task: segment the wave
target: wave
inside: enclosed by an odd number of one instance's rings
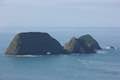
[[[83,65],[84,65],[85,68],[89,70],[92,70],[93,72],[93,70],[97,72],[97,71],[111,74],[119,74],[120,76],[120,68],[119,70],[120,64],[106,61],[101,61],[87,60],[79,60],[81,59],[77,60]]]
[[[10,56],[15,57],[41,57],[43,55],[6,55],[9,57],[9,56],[12,57]]]
[[[115,47],[111,46],[107,46],[101,50],[97,50],[96,53],[101,54],[105,54],[111,51],[117,50]]]

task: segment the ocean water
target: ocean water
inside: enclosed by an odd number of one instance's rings
[[[16,57],[4,56],[0,56],[0,80],[119,80],[120,78],[120,50],[115,50],[117,51],[111,51],[103,53],[95,54],[90,54],[72,55],[57,55],[37,56]]]
[[[81,35],[86,33],[90,33],[100,44],[103,47],[111,45],[115,47],[116,49],[117,50],[112,50],[100,52],[95,54],[89,54],[71,55],[58,55],[30,56],[22,56],[24,57],[16,56],[18,57],[12,56],[8,56],[4,55],[5,50],[12,39],[13,37],[16,33],[9,33],[11,34],[5,33],[1,33],[0,36],[1,36],[0,43],[0,80],[120,80],[120,51],[119,44],[120,38],[119,33],[118,35],[120,29],[115,29],[113,28],[109,29],[101,28],[99,29],[86,29],[88,30],[82,29],[77,30],[79,29],[73,30],[71,33],[71,30],[57,30],[57,29],[54,31],[46,31],[49,33],[59,41],[63,44],[67,41],[69,40],[69,38],[75,35],[76,36]]]

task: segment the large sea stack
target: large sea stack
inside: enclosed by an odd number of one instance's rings
[[[10,44],[6,51],[6,54],[9,55],[37,55],[52,54],[60,54],[64,52],[64,50],[60,43],[55,39],[48,34],[49,33],[34,32],[27,32],[25,33],[20,33],[16,35]]]
[[[72,53],[95,53],[96,51],[101,49],[101,48],[98,43],[91,35],[87,34],[85,35],[84,35],[78,38],[73,37],[69,42],[64,45],[64,49],[69,52]]]

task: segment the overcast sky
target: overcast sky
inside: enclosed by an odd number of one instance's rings
[[[120,0],[0,0],[0,31],[5,31],[11,29],[15,29],[28,28],[41,27],[39,28],[46,27],[61,27],[59,26],[66,27],[74,26],[77,27],[87,27],[85,26],[103,27],[107,26],[112,27],[110,26],[116,27],[120,27]]]

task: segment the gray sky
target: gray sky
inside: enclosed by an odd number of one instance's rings
[[[47,27],[58,27],[62,26],[64,29],[64,25],[66,27],[76,26],[74,27],[87,27],[85,26],[94,27],[109,27],[107,26],[112,27],[110,26],[116,27],[120,27],[120,0],[0,0],[0,31],[2,32],[7,31],[10,29],[15,29],[15,30],[31,28],[35,28],[40,27],[38,28]]]

